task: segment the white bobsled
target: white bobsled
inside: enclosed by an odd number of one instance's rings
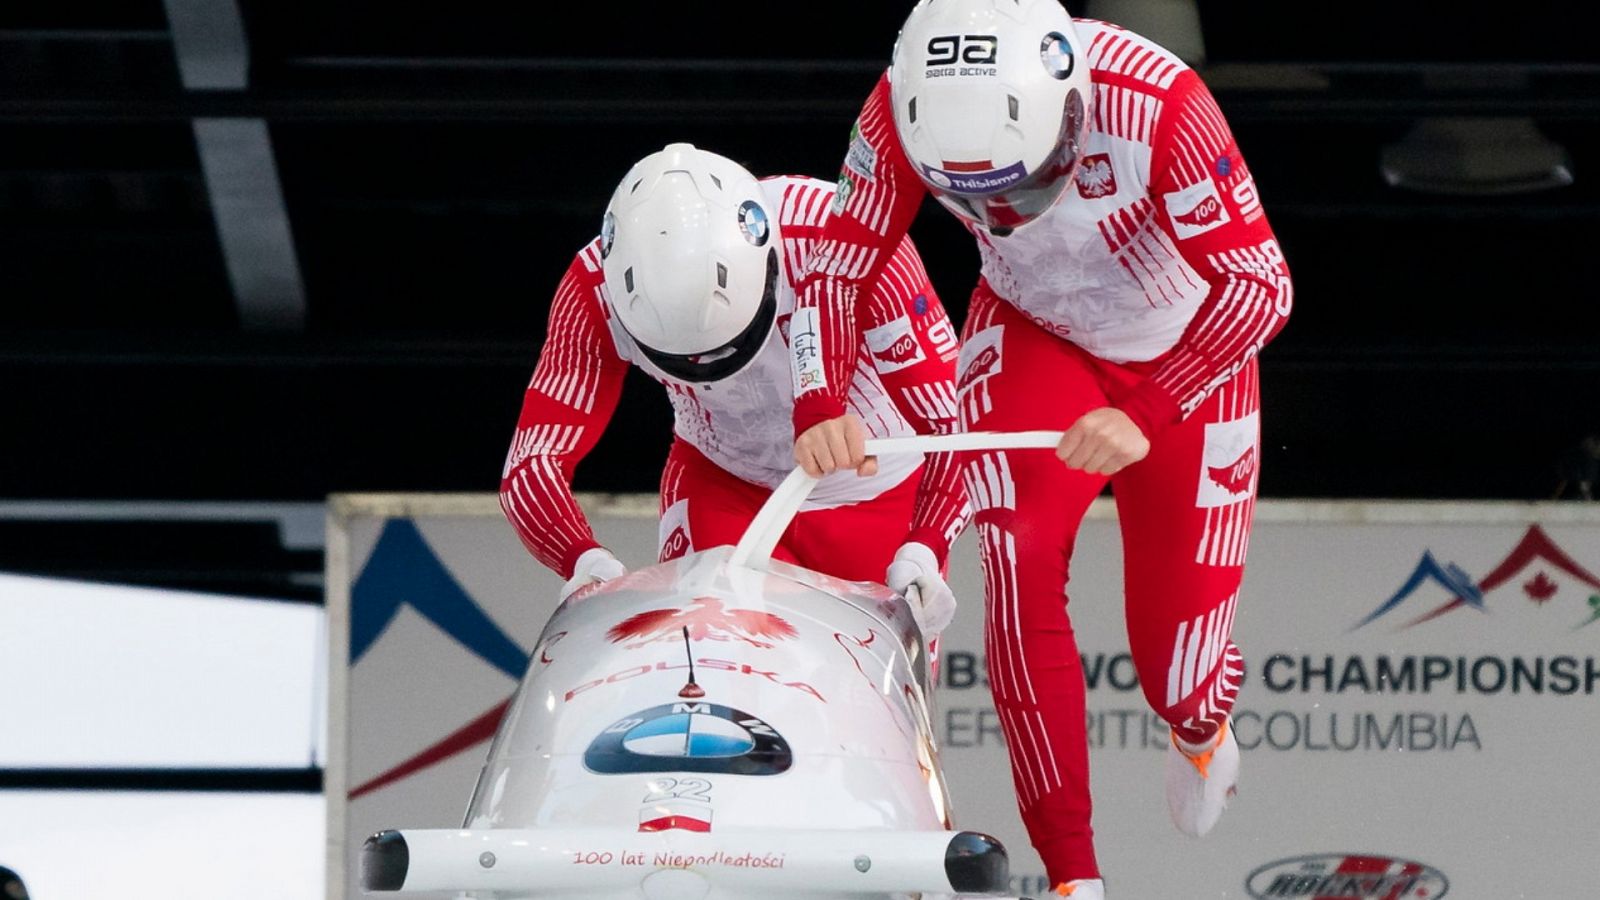
[[[932,722],[933,700],[926,647],[904,599],[880,585],[848,582],[769,559],[779,538],[815,481],[797,471],[777,489],[737,547],[720,546],[638,571],[574,595],[551,616],[491,746],[461,829],[383,831],[368,839],[361,852],[361,884],[368,892],[455,891],[504,900],[557,897],[722,900],[726,898],[889,898],[1003,894],[1010,876],[1005,849],[985,833],[954,830]],[[1058,432],[869,441],[869,453],[1054,445]]]

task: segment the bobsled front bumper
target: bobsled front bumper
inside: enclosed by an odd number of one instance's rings
[[[672,830],[646,833],[593,829],[509,829],[431,830],[383,831],[366,840],[361,857],[361,884],[365,891],[492,891],[527,896],[631,895],[656,896],[648,882],[680,884],[684,878],[705,884],[705,889],[761,896],[765,893],[866,894],[885,893],[994,894],[1006,891],[1009,875],[1007,854],[998,840],[977,832],[921,831],[917,832],[738,829],[708,833]],[[678,895],[678,890],[666,890],[661,896]]]

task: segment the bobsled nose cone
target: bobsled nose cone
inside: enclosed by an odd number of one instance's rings
[[[1009,880],[1009,863],[1007,854],[1002,844],[991,836],[976,832],[962,831],[951,838],[945,854],[945,870],[951,885],[956,891],[964,893],[996,893],[1006,890]]]
[[[361,856],[360,871],[360,882],[364,891],[398,891],[402,889],[407,876],[410,860],[409,848],[403,835],[399,831],[387,830],[369,837],[364,844]]]

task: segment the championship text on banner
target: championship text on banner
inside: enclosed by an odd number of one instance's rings
[[[1078,539],[1069,594],[1086,679],[1097,845],[1109,889],[1123,897],[1292,898],[1584,897],[1600,882],[1600,779],[1594,775],[1593,750],[1600,745],[1600,515],[1575,504],[1260,503],[1233,633],[1246,658],[1246,679],[1233,718],[1243,757],[1239,795],[1215,831],[1200,842],[1180,836],[1168,822],[1161,785],[1167,729],[1146,707],[1128,653],[1122,617],[1120,541],[1109,502],[1099,502]],[[328,785],[330,898],[357,897],[355,855],[365,837],[381,827],[458,827],[499,717],[552,609],[560,580],[525,553],[490,497],[346,497],[330,503],[328,578],[333,661]],[[962,607],[943,641],[936,720],[957,826],[995,834],[1011,851],[1014,892],[1042,896],[1048,887],[1018,819],[998,720],[989,701],[981,636],[982,583],[972,540],[960,540],[949,573]],[[586,502],[599,539],[633,569],[653,561],[657,533],[655,498]]]

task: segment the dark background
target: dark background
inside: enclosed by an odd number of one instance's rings
[[[759,174],[790,172],[834,178],[854,113],[883,66],[908,3],[883,2],[588,4],[246,0],[251,85],[244,90],[184,90],[161,0],[0,3],[0,498],[317,499],[333,491],[493,490],[543,331],[549,296],[574,251],[594,234],[612,186],[634,159],[681,139],[745,161]],[[1250,163],[1297,283],[1295,316],[1263,356],[1265,496],[1541,499],[1553,490],[1557,457],[1597,420],[1600,306],[1592,290],[1600,233],[1600,71],[1591,33],[1571,20],[1573,3],[1510,4],[1201,2],[1212,85]],[[190,123],[195,116],[267,120],[308,302],[304,328],[284,333],[241,328]],[[1430,196],[1385,186],[1377,156],[1423,114],[1529,115],[1572,155],[1576,184],[1548,192],[1486,198]],[[578,473],[580,489],[654,490],[671,419],[661,391],[636,376],[603,443]],[[933,205],[913,229],[936,286],[958,320],[977,272],[971,239]],[[1280,74],[1279,63],[1316,76],[1315,88]]]

